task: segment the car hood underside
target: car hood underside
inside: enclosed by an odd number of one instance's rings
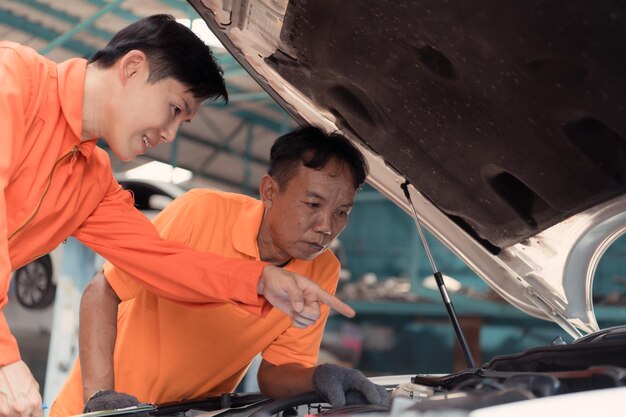
[[[593,273],[601,252],[623,232],[626,183],[626,79],[626,7],[619,2],[553,1],[517,2],[490,1],[344,1],[322,0],[245,1],[189,0],[217,36],[258,82],[293,116],[331,131],[338,129],[361,146],[371,166],[369,182],[410,213],[399,185],[408,180],[419,219],[510,303],[532,315],[554,320],[572,334],[597,330],[591,297]]]

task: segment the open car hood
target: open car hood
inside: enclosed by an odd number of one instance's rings
[[[597,262],[608,246],[624,232],[626,221],[626,53],[626,7],[619,2],[556,1],[508,2],[490,0],[448,1],[220,0],[189,0],[229,51],[277,102],[299,121],[314,124],[330,131],[339,130],[360,146],[371,167],[368,182],[408,212],[412,212],[400,186],[407,181],[420,221],[507,301],[528,314],[556,322],[573,336],[598,330],[592,303],[592,281]]]

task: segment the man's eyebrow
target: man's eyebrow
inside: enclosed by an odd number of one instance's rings
[[[352,209],[354,205],[353,204],[352,202],[348,203],[347,203],[339,205],[337,208]]]
[[[325,198],[321,195],[313,191],[308,191],[306,194],[307,197],[311,197],[316,198],[321,200],[325,200]]]
[[[311,197],[319,199],[323,201],[325,201],[325,198],[321,195],[313,191],[308,191],[306,194],[307,197]],[[354,206],[354,202],[353,201],[342,204],[338,207],[350,207],[350,208]]]

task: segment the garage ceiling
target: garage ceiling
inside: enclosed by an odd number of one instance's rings
[[[122,163],[111,156],[114,171],[124,171],[153,160],[159,161],[192,171],[195,176],[182,185],[189,187],[217,187],[225,190],[255,194],[260,177],[266,172],[269,150],[275,138],[296,126],[295,122],[272,100],[224,49],[212,48],[223,68],[230,99],[228,106],[221,103],[206,103],[192,122],[185,124],[179,132],[177,141],[170,145],[163,145],[149,150],[148,154],[129,163]],[[104,46],[114,33],[142,17],[157,13],[169,13],[177,18],[194,20],[199,16],[185,0],[1,0],[0,5],[0,39],[16,41],[29,46],[58,62],[74,57],[88,57]]]

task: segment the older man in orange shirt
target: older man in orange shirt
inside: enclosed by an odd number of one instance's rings
[[[227,98],[221,71],[208,47],[187,28],[166,15],[156,15],[141,20],[122,30],[88,62],[77,58],[56,64],[27,47],[11,42],[0,42],[0,211],[0,310],[6,303],[11,271],[50,251],[71,235],[142,282],[153,291],[172,300],[199,303],[232,301],[259,315],[267,313],[272,304],[299,320],[306,299],[318,299],[351,316],[352,310],[302,276],[256,260],[232,259],[193,250],[179,242],[168,242],[160,238],[154,227],[133,205],[132,196],[113,179],[108,154],[97,146],[97,138],[102,138],[119,159],[126,161],[161,143],[172,142],[181,123],[192,119],[204,99]],[[0,417],[42,417],[42,407],[37,384],[20,356],[17,344],[0,311]]]
[[[303,318],[299,328],[291,326],[289,317],[276,309],[264,317],[258,317],[232,304],[215,304],[207,306],[184,305],[165,300],[151,293],[119,269],[110,265],[86,288],[81,305],[80,338],[80,359],[51,409],[52,417],[133,405],[142,402],[161,403],[201,398],[233,391],[240,381],[254,356],[263,353],[258,378],[262,393],[272,397],[283,397],[314,390],[334,405],[365,402],[387,404],[388,397],[384,389],[372,383],[358,371],[331,365],[316,366],[321,337],[329,309],[321,306],[323,320],[315,322]],[[334,293],[341,264],[327,247],[346,226],[356,193],[363,183],[367,168],[362,156],[345,138],[335,135],[327,136],[316,128],[308,127],[280,137],[272,147],[269,172],[260,182],[260,201],[246,196],[209,190],[193,190],[181,196],[155,219],[155,224],[164,238],[183,242],[195,248],[235,258],[261,260],[310,277],[327,292]]]

